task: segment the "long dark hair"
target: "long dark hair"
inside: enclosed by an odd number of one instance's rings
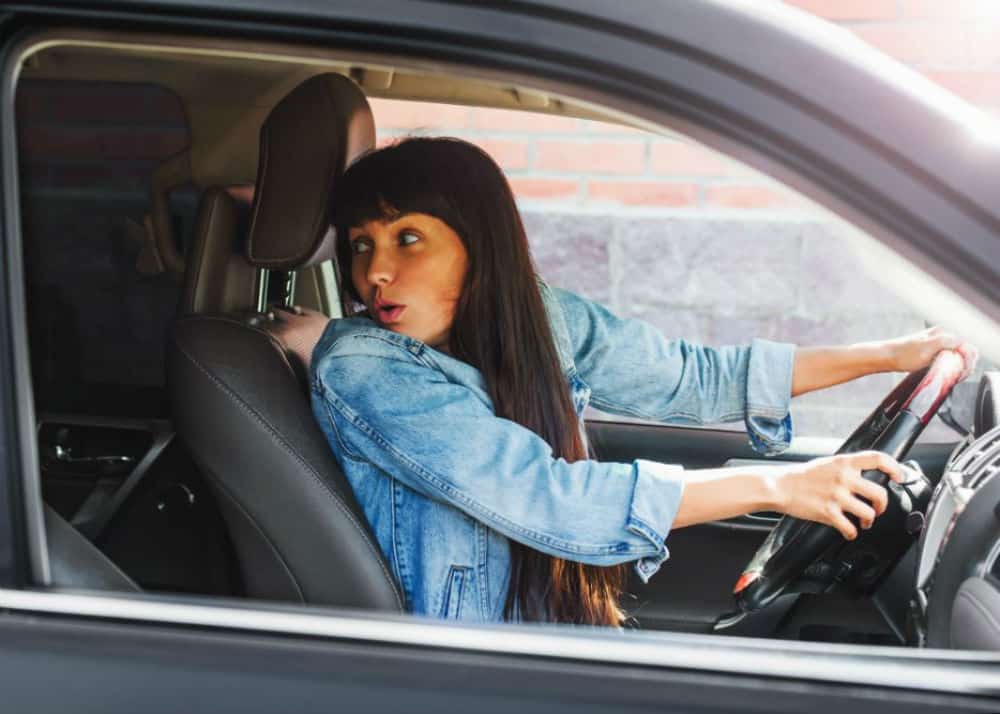
[[[497,416],[517,422],[536,433],[550,445],[555,455],[571,462],[588,458],[566,381],[563,377],[521,218],[505,176],[488,154],[470,143],[450,138],[411,138],[365,155],[348,169],[333,198],[332,217],[337,234],[336,255],[345,316],[361,300],[350,279],[352,254],[347,239],[349,229],[371,220],[391,219],[393,215],[414,212],[429,214],[448,224],[460,237],[468,253],[468,268],[449,337],[448,351],[455,357],[477,368],[483,376]],[[512,572],[504,610],[506,618],[620,626],[624,620],[619,604],[625,568],[586,565],[550,556],[511,540]]]

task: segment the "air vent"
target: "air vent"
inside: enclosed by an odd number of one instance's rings
[[[1000,469],[1000,425],[963,447],[956,450],[935,490],[928,508],[926,525],[920,539],[917,573],[917,587],[927,592],[932,582],[933,573],[955,524],[976,491],[992,478]]]

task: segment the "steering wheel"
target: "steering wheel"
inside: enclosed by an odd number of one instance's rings
[[[850,436],[836,453],[841,454],[865,450],[878,450],[901,460],[963,375],[965,360],[957,351],[946,350],[939,353],[929,366],[908,374]],[[734,588],[733,593],[740,611],[749,614],[766,606],[797,582],[809,567],[832,546],[843,538],[835,528],[785,515],[778,523],[743,571]],[[863,477],[885,487],[889,477],[877,470],[863,472]]]

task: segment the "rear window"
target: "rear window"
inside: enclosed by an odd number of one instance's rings
[[[181,287],[179,277],[159,269],[144,251],[144,221],[149,212],[150,177],[157,165],[189,146],[189,129],[178,97],[161,87],[147,84],[31,80],[19,82],[16,102],[30,345],[36,404],[39,411],[116,416],[165,416],[164,353],[166,333],[176,309]],[[176,236],[186,236],[193,221],[196,197],[192,191],[178,191],[171,196]]]

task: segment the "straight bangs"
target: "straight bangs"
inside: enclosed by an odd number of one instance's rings
[[[371,221],[388,222],[408,213],[423,213],[441,220],[456,232],[467,247],[469,243],[468,227],[459,207],[469,189],[462,185],[461,175],[469,169],[446,150],[442,151],[440,143],[448,144],[450,140],[435,140],[439,143],[433,146],[417,141],[406,140],[366,154],[348,168],[338,185],[331,200],[331,221],[336,231],[336,254],[342,295],[352,303],[360,302],[350,278],[351,252],[348,238],[350,230]]]

